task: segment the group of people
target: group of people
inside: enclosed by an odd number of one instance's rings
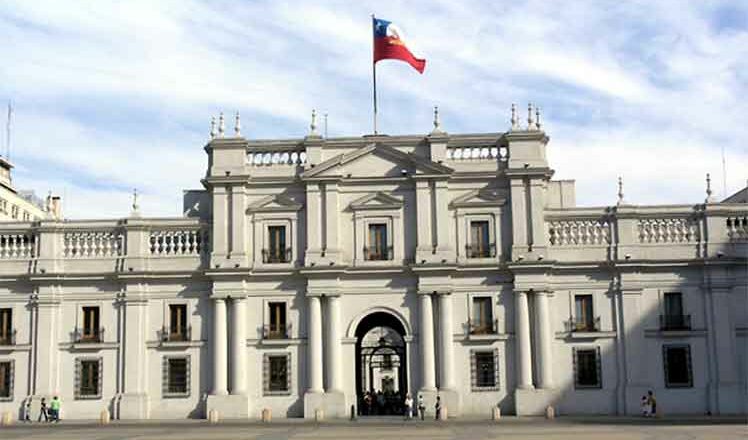
[[[410,393],[407,393],[403,400],[399,392],[366,391],[362,399],[361,415],[393,415],[402,414],[404,419],[408,420],[420,416],[420,420],[425,420],[426,409],[423,396],[419,395],[416,403]],[[437,396],[435,406],[435,420],[441,420],[442,405],[440,396]]]
[[[643,417],[655,417],[657,413],[657,402],[655,397],[651,389],[646,395],[642,396],[641,402],[642,412]]]
[[[41,422],[43,418],[45,422],[53,422],[58,423],[60,420],[60,412],[61,400],[56,396],[54,396],[48,407],[46,398],[41,398],[40,405],[40,412],[37,421]],[[30,423],[31,421],[32,403],[32,399],[29,399],[26,403],[24,415],[24,421]]]

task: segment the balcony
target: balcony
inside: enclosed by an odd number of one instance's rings
[[[664,315],[659,315],[660,330],[664,331],[681,330],[691,330],[691,315],[675,314],[666,314]]]
[[[498,333],[498,320],[488,321],[490,322],[482,321],[476,321],[468,320],[468,330],[470,335],[492,335]]]
[[[287,324],[275,325],[271,325],[267,324],[263,326],[263,339],[279,340],[280,339],[291,339],[291,323],[285,323]]]
[[[86,329],[76,328],[74,332],[74,340],[76,344],[99,343],[104,342],[104,328]]]
[[[290,263],[292,256],[292,248],[288,248],[284,249],[262,249],[262,260],[264,264]]]
[[[489,244],[469,244],[465,246],[465,253],[467,257],[471,259],[476,258],[491,258],[496,257],[496,243],[491,243]]]
[[[16,340],[17,330],[8,330],[0,334],[0,346],[16,346]]]
[[[191,341],[191,326],[186,326],[174,328],[163,326],[160,332],[160,338],[162,342],[187,342]]]
[[[364,247],[363,249],[364,259],[367,261],[382,261],[391,260],[393,257],[393,246],[387,247]]]
[[[577,318],[571,318],[564,322],[566,332],[572,333],[579,332],[600,332],[600,318],[599,316],[592,319],[585,320]]]

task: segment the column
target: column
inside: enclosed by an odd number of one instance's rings
[[[337,258],[335,253],[339,252],[339,224],[340,220],[339,195],[337,184],[333,182],[325,183],[324,192],[325,190],[324,205],[324,231],[326,256],[330,258]]]
[[[436,229],[437,247],[439,251],[450,251],[454,249],[453,242],[449,229],[449,223],[453,221],[449,211],[448,186],[446,181],[436,181],[434,184],[434,194],[435,208],[434,212],[436,224]]]
[[[246,384],[247,380],[246,375],[247,354],[246,341],[246,299],[243,297],[232,299],[231,337],[231,394],[237,394],[241,395],[246,394],[247,389]]]
[[[454,363],[453,344],[453,330],[452,299],[451,294],[439,294],[439,310],[440,320],[439,324],[440,334],[440,349],[441,355],[440,359],[441,363],[440,374],[440,389],[444,389],[455,390],[454,374],[453,367]]]
[[[339,296],[331,296],[326,298],[327,304],[327,309],[328,331],[326,343],[327,351],[327,392],[331,392],[342,393],[343,388],[342,383],[341,358],[340,312],[340,300]]]
[[[322,323],[320,298],[315,296],[308,296],[308,372],[309,376],[308,381],[308,393],[323,393],[323,370],[322,366],[323,362],[322,337]]]
[[[419,294],[420,308],[420,322],[419,329],[420,333],[421,365],[422,390],[435,390],[435,364],[434,345],[433,322],[433,309],[431,296],[428,294]]]
[[[246,216],[244,185],[240,186],[233,186],[231,189],[231,245],[230,245],[232,256],[245,256],[247,252],[246,235],[247,228],[246,224],[247,214]]]
[[[433,248],[433,243],[431,233],[431,199],[430,186],[428,180],[416,180],[416,205],[418,226],[417,231],[417,253],[423,253],[429,259]]]
[[[553,388],[552,366],[553,364],[552,355],[552,334],[549,316],[549,292],[536,292],[536,319],[538,332],[539,362],[539,370],[538,384],[539,388]]]
[[[228,394],[227,387],[227,356],[228,352],[227,335],[227,322],[226,303],[224,298],[214,298],[214,305],[213,330],[213,395],[224,395]]]
[[[517,383],[517,387],[521,389],[533,389],[532,380],[530,329],[529,314],[527,292],[517,291],[515,294],[515,329],[517,360],[518,374]]]
[[[36,302],[36,341],[34,341],[35,363],[34,394],[47,397],[59,393],[58,379],[59,367],[59,353],[58,349],[60,330],[60,301],[55,298],[39,298]],[[72,330],[65,327],[65,331]]]

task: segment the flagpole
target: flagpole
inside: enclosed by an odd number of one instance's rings
[[[377,127],[377,99],[376,76],[376,63],[374,59],[374,45],[375,43],[373,34],[375,30],[375,18],[374,14],[371,15],[372,19],[372,56],[373,78],[373,121],[374,135],[378,134]]]

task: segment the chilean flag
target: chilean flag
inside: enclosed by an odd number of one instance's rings
[[[409,64],[420,73],[422,74],[425,68],[426,60],[417,58],[410,51],[405,44],[402,31],[393,24],[391,22],[373,17],[374,48],[373,59],[374,63],[386,59],[394,59],[401,60]]]

